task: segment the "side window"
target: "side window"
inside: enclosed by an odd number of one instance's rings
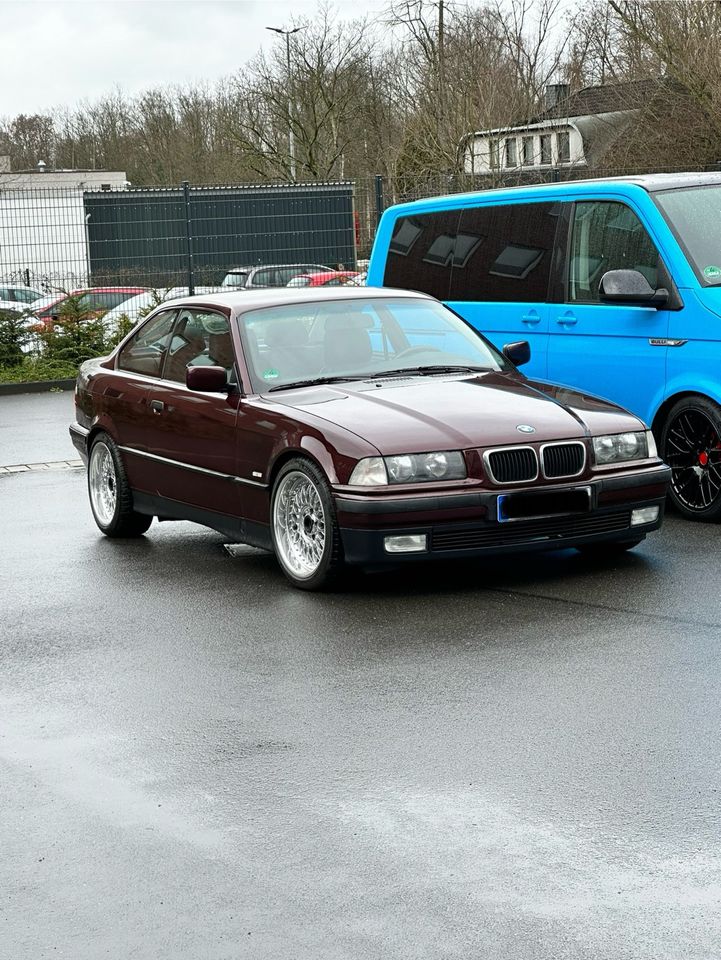
[[[461,216],[454,252],[450,297],[451,301],[525,302],[542,302],[547,299],[551,264],[559,209],[556,203],[541,202],[525,204],[508,204],[464,209]]]
[[[126,344],[120,352],[117,363],[118,369],[126,370],[154,377],[159,377],[163,361],[170,342],[172,329],[176,314],[176,310],[168,310],[157,314],[142,327]]]
[[[275,268],[265,268],[256,271],[251,280],[251,285],[254,287],[261,287],[274,285],[275,275]]]
[[[178,317],[169,347],[163,375],[163,379],[185,383],[187,367],[200,365],[225,367],[230,377],[234,363],[234,356],[228,320],[224,315],[215,312],[196,310],[182,310]]]
[[[604,273],[616,269],[633,269],[643,274],[654,289],[658,286],[659,254],[641,222],[630,208],[620,202],[596,201],[586,201],[575,204],[569,267],[569,301],[599,302],[599,284]]]
[[[449,295],[451,272],[456,247],[460,210],[450,210],[399,218],[395,224],[384,275],[384,286],[415,290],[429,294],[441,300],[447,300]]]

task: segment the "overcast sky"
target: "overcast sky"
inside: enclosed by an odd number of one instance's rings
[[[275,38],[264,27],[289,25],[293,16],[312,16],[317,9],[317,0],[91,0],[0,0],[0,116],[51,111],[54,106],[72,106],[86,98],[91,100],[119,86],[130,94],[158,84],[218,78],[239,69],[263,46],[267,49]],[[337,0],[332,4],[343,20],[365,15],[374,17],[387,7],[387,0]]]

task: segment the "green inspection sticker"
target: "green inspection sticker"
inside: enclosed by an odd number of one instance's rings
[[[270,368],[262,373],[263,378],[265,381],[278,379],[280,375],[278,371],[274,368]]]
[[[708,280],[717,280],[721,278],[721,267],[710,265],[705,267],[703,271],[704,277]]]

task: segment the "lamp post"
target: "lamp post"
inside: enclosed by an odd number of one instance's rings
[[[289,146],[290,172],[292,181],[296,181],[295,146],[295,142],[293,129],[292,106],[291,61],[290,56],[290,36],[300,31],[304,27],[297,27],[289,30],[273,27],[266,27],[266,29],[281,35],[285,36],[286,44],[287,73],[288,93],[288,121],[289,131],[288,136]]]

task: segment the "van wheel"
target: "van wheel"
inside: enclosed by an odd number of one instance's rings
[[[711,400],[699,396],[684,398],[674,405],[664,423],[661,435],[661,456],[671,468],[672,474],[669,498],[673,507],[686,518],[701,521],[717,521],[721,519],[721,408]]]

